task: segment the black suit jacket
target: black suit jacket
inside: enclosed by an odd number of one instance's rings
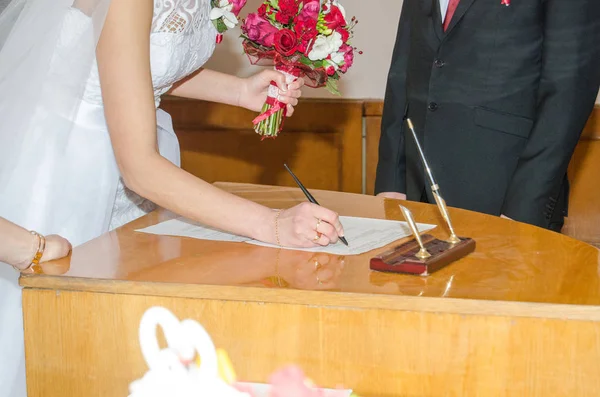
[[[448,205],[496,215],[504,214],[514,219],[544,227],[558,229],[566,212],[568,192],[566,173],[569,161],[594,104],[600,84],[600,0],[511,0],[511,6],[503,6],[500,0],[461,0],[447,31],[443,31],[438,0],[404,0],[385,98],[375,192],[405,192],[410,200],[420,200],[424,193],[432,200],[415,147],[403,120],[407,114],[414,123],[422,145]]]

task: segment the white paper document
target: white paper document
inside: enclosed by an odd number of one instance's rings
[[[412,235],[409,226],[406,222],[354,217],[340,216],[340,221],[343,226],[346,239],[350,243],[348,247],[340,242],[325,247],[301,248],[283,248],[303,251],[327,253],[341,255],[358,255],[384,246],[395,241]],[[176,218],[136,231],[151,234],[187,237],[205,240],[235,242],[243,242],[256,245],[277,248],[276,245],[269,244],[206,227],[183,218]],[[419,231],[423,232],[433,229],[436,225],[422,224],[417,224]]]

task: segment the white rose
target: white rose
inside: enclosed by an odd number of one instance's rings
[[[321,60],[327,58],[331,54],[336,53],[343,44],[341,33],[335,32],[329,36],[325,36],[321,35],[317,37],[309,54],[308,55],[309,59],[313,61]]]

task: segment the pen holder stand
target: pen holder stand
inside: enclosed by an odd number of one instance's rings
[[[414,240],[405,243],[395,247],[375,257],[370,259],[370,269],[376,271],[397,273],[412,274],[426,276],[450,264],[455,261],[464,257],[474,251],[476,245],[474,240],[470,238],[460,238],[460,242],[453,244],[449,242],[437,239],[430,235],[424,235],[420,237],[426,249],[431,255],[429,258],[421,259],[416,256],[420,249],[418,242]]]

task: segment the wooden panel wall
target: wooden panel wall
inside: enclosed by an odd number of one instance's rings
[[[366,186],[365,194],[373,194],[378,156],[378,148],[383,105],[381,101],[361,101],[306,99],[297,107],[295,115],[286,121],[284,132],[277,139],[261,141],[252,128],[251,121],[256,114],[239,108],[205,102],[184,100],[168,97],[163,100],[162,108],[172,115],[176,131],[181,143],[183,168],[209,182],[223,181],[255,183],[271,185],[296,186],[283,167],[286,162],[309,188],[361,193],[364,178]],[[563,233],[593,244],[600,245],[600,129],[600,107],[596,107],[577,148],[569,169],[571,183],[570,212]],[[363,175],[363,144],[365,151],[366,168]],[[365,137],[363,141],[363,120],[365,124]]]
[[[363,103],[355,101],[305,100],[298,106],[294,115],[285,121],[284,132],[275,139],[261,140],[252,128],[252,120],[257,114],[239,108],[206,102],[183,100],[169,97],[164,100],[161,107],[171,115],[182,149],[182,167],[193,174],[211,183],[217,181],[256,183],[271,185],[296,186],[283,166],[285,162],[308,188],[362,193],[362,123]]]

